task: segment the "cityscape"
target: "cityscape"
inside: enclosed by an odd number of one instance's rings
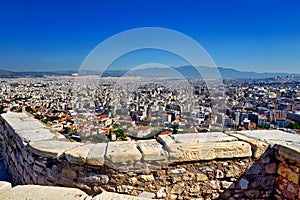
[[[90,142],[104,142],[118,140],[133,140],[154,138],[160,134],[194,133],[233,130],[246,130],[279,129],[298,134],[300,130],[300,90],[299,86],[300,78],[291,76],[277,77],[265,79],[243,80],[224,80],[225,87],[224,98],[217,102],[210,96],[210,92],[203,81],[190,80],[186,85],[184,80],[166,80],[162,78],[152,82],[140,77],[127,77],[122,79],[122,84],[118,83],[119,77],[82,77],[76,75],[38,78],[1,79],[1,113],[10,112],[28,112],[51,128],[63,134],[70,140]]]

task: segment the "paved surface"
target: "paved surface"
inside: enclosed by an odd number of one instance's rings
[[[237,133],[239,133],[251,138],[255,138],[261,140],[273,142],[271,141],[282,141],[289,142],[300,145],[300,135],[296,134],[288,133],[283,131],[277,130],[255,130],[251,131],[237,131]]]

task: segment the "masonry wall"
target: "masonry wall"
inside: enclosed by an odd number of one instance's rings
[[[169,136],[161,136],[157,140],[120,142],[104,144],[83,144],[70,142],[49,130],[26,114],[10,114],[0,117],[0,137],[1,151],[5,165],[12,177],[14,185],[25,184],[36,184],[41,185],[73,187],[83,190],[89,194],[94,195],[105,191],[138,196],[138,195],[162,199],[191,199],[195,198],[202,199],[282,199],[286,198],[295,199],[299,198],[299,162],[294,161],[300,156],[294,151],[294,157],[285,158],[289,153],[289,148],[275,148],[263,142],[234,133],[226,134],[217,134],[211,138],[199,136],[189,139],[180,135],[173,138]],[[15,123],[14,118],[20,119]]]

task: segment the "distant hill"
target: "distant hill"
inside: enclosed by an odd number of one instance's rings
[[[155,68],[157,67],[150,68],[131,70],[106,70],[103,74],[98,71],[84,70],[80,71],[79,75],[101,75],[107,77],[111,76],[111,77],[132,76],[158,77],[170,77],[175,76],[177,77],[182,76],[186,78],[197,78],[201,77],[197,70],[192,66],[179,66],[181,67],[161,68]],[[240,71],[235,69],[218,67],[218,71],[223,79],[253,79],[272,78],[278,76],[300,76],[300,74],[290,73],[261,73]],[[6,78],[29,77],[38,77],[53,76],[70,75],[78,72],[74,70],[65,71],[43,72],[16,72],[5,70],[0,70],[0,78]],[[206,73],[203,75],[207,78],[212,78],[216,73],[216,69],[204,66],[198,67],[201,72]]]
[[[71,75],[72,73],[76,73],[76,71],[75,70],[63,71],[45,72],[16,72],[5,70],[1,70],[0,68],[0,78],[13,78],[28,77],[35,78],[33,77],[39,78],[37,77],[54,76]]]

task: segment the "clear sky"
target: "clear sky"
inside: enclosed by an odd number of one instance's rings
[[[8,0],[10,1],[0,1],[0,69],[7,69],[15,71],[22,71],[35,70],[44,71],[78,69],[82,61],[93,48],[102,41],[115,34],[129,29],[141,27],[161,27],[173,29],[192,37],[204,47],[218,66],[232,68],[245,71],[270,72],[291,72],[300,73],[300,1],[281,0],[190,0],[120,0],[94,1],[68,0],[34,1],[30,0],[22,1]]]

